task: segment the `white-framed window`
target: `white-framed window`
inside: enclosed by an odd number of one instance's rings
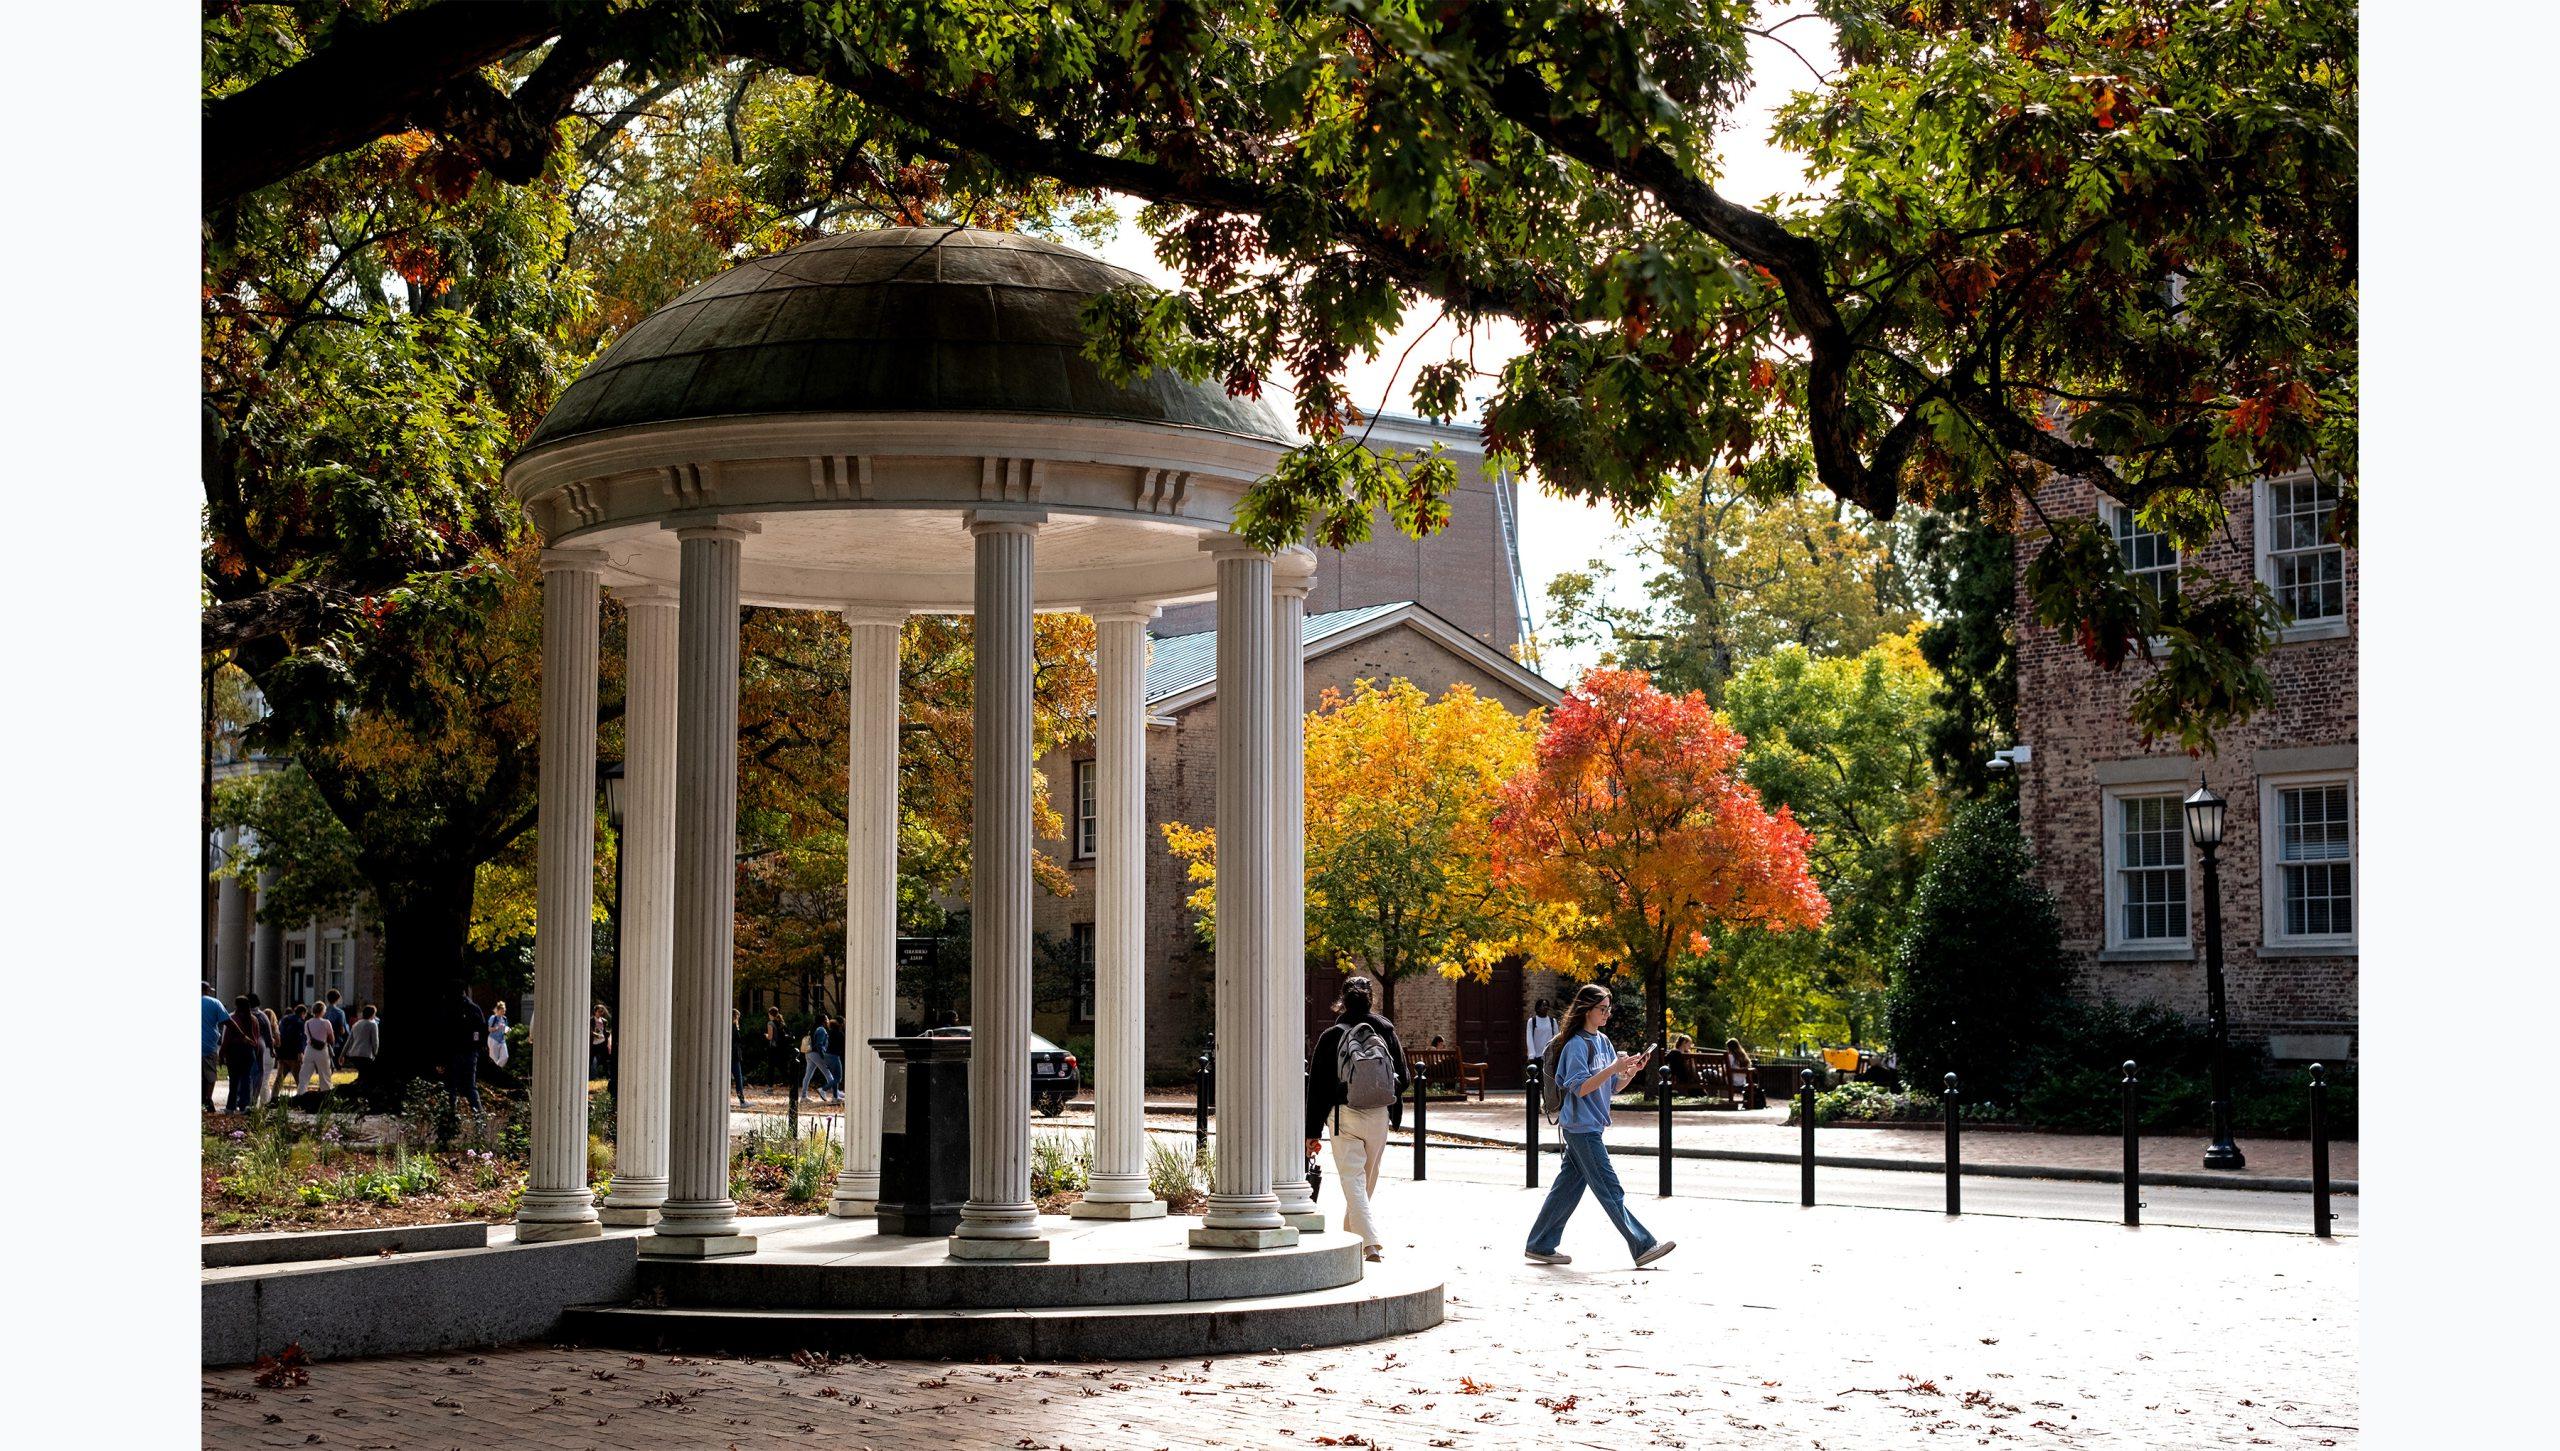
[[[2269,946],[2352,947],[2355,942],[2356,896],[2356,837],[2354,780],[2351,773],[2270,777],[2261,784],[2265,890],[2265,941]]]
[[[2106,792],[2103,799],[2107,922],[2106,941],[2108,949],[2182,953],[2190,949],[2188,845],[2179,793],[2143,789]]]
[[[1073,857],[1080,860],[1095,857],[1098,825],[1096,762],[1088,759],[1076,761],[1072,768],[1073,825],[1072,829]]]
[[[2340,499],[2335,485],[2306,474],[2260,481],[2256,487],[2257,549],[2260,579],[2274,592],[2287,620],[2284,637],[2293,640],[2345,633],[2344,548],[2335,528]]]
[[[1069,925],[1070,943],[1077,967],[1070,1017],[1071,1022],[1079,1024],[1092,1023],[1095,1019],[1096,925],[1090,922],[1076,922]]]
[[[353,942],[344,937],[330,939],[324,943],[324,958],[326,969],[319,986],[322,993],[334,988],[344,996],[350,993]]]
[[[2101,519],[2116,542],[2124,570],[2163,603],[2178,599],[2180,552],[2166,534],[2142,527],[2134,510],[2115,501],[2100,500]]]

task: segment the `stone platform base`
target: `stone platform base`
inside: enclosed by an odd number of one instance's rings
[[[1070,1204],[1068,1212],[1071,1218],[1125,1221],[1166,1217],[1169,1210],[1164,1200],[1156,1199],[1139,1202],[1098,1202],[1087,1199]]]
[[[640,1237],[637,1250],[644,1259],[695,1260],[750,1255],[756,1251],[758,1241],[755,1236],[743,1234],[708,1236],[651,1234]]]
[[[963,1237],[954,1233],[947,1241],[947,1252],[950,1257],[961,1260],[1018,1262],[1045,1261],[1050,1258],[1050,1246],[1045,1239],[1036,1237],[1009,1239]]]
[[[599,1207],[599,1216],[604,1225],[619,1227],[644,1227],[657,1225],[661,1217],[660,1210],[654,1206],[616,1206],[609,1204]]]
[[[513,1241],[525,1244],[595,1238],[603,1233],[602,1223],[595,1218],[580,1221],[562,1222],[517,1221]]]
[[[1323,1233],[1327,1226],[1327,1217],[1319,1212],[1282,1215],[1284,1222],[1303,1236]]]
[[[1249,1255],[1190,1246],[1197,1219],[1105,1220],[1042,1216],[1036,1241],[976,1241],[976,1245],[1041,1245],[1050,1255],[1044,1260],[956,1260],[950,1239],[888,1236],[840,1219],[757,1220],[758,1248],[753,1255],[706,1261],[643,1259],[629,1301],[577,1307],[563,1320],[563,1335],[599,1345],[772,1354],[801,1350],[915,1357],[1141,1358],[1347,1343],[1427,1328],[1441,1320],[1441,1287],[1437,1279],[1400,1267],[1394,1278],[1362,1263],[1357,1237],[1340,1233],[1308,1235]]]
[[[1296,1229],[1285,1225],[1274,1229],[1217,1228],[1203,1226],[1190,1230],[1188,1242],[1192,1248],[1260,1251],[1290,1246],[1299,1242],[1300,1236]]]

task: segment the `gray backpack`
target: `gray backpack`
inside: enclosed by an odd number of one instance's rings
[[[1394,1064],[1385,1039],[1371,1024],[1360,1023],[1347,1028],[1337,1049],[1337,1078],[1344,1086],[1344,1103],[1354,1109],[1380,1109],[1396,1101]]]
[[[1541,1113],[1548,1124],[1553,1125],[1558,1123],[1566,1092],[1557,1080],[1557,1069],[1561,1051],[1568,1039],[1559,1032],[1541,1053]]]

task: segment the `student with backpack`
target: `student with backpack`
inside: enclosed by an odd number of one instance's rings
[[[1335,1008],[1338,1020],[1320,1035],[1312,1050],[1306,1080],[1306,1151],[1316,1155],[1329,1118],[1333,1128],[1333,1155],[1346,1202],[1345,1228],[1361,1236],[1366,1260],[1374,1262],[1383,1259],[1383,1244],[1376,1227],[1372,1204],[1385,1156],[1389,1131],[1400,1119],[1401,1093],[1410,1080],[1404,1051],[1393,1023],[1373,1011],[1374,987],[1369,978],[1355,975],[1344,982]]]
[[[1587,1187],[1626,1242],[1638,1268],[1649,1265],[1674,1250],[1675,1242],[1655,1239],[1625,1207],[1623,1190],[1606,1152],[1604,1136],[1611,1114],[1610,1099],[1653,1060],[1651,1052],[1620,1057],[1604,1034],[1613,1004],[1607,988],[1588,982],[1578,989],[1543,1063],[1542,1111],[1564,1131],[1565,1159],[1531,1228],[1524,1253],[1531,1262],[1559,1265],[1570,1263],[1570,1256],[1558,1251],[1562,1232]]]

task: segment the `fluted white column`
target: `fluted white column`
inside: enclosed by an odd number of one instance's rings
[[[741,1233],[729,1191],[730,1011],[733,975],[740,580],[743,527],[724,523],[680,528],[671,1025],[669,1189],[656,1230],[639,1245],[642,1254],[699,1258],[753,1252],[754,1238]]]
[[[1032,731],[1034,548],[1038,517],[973,514],[968,525],[975,539],[973,844],[970,1096],[970,1193],[949,1246],[953,1255],[967,1258],[1046,1259],[1050,1248],[1038,1234],[1029,1188],[1029,1041],[1031,1002]]]
[[[1273,824],[1273,956],[1270,975],[1270,1003],[1273,1187],[1283,1218],[1302,1232],[1319,1232],[1326,1226],[1305,1173],[1304,1077],[1306,1069],[1304,834],[1304,613],[1313,582],[1311,562],[1300,555],[1285,561],[1290,571],[1275,580],[1270,665],[1274,717]]]
[[[1218,914],[1215,950],[1216,1128],[1213,1184],[1201,1227],[1190,1232],[1194,1246],[1252,1249],[1295,1243],[1298,1232],[1283,1222],[1272,1190],[1270,972],[1273,943],[1273,823],[1272,558],[1235,540],[1215,542],[1217,591],[1217,785]]]
[[[583,550],[553,550],[543,556],[543,609],[537,833],[535,1049],[530,1181],[518,1207],[517,1239],[535,1241],[595,1236],[602,1231],[587,1180],[587,1057],[582,1006],[591,989],[599,582],[599,556]]]
[[[871,1215],[879,1195],[883,1066],[868,1040],[894,1034],[898,806],[900,642],[906,613],[899,609],[859,608],[844,611],[852,632],[849,688],[846,973],[843,1041],[837,1045],[845,1064],[842,1167],[828,1211],[847,1218]]]
[[[242,880],[227,871],[241,856],[242,829],[230,826],[219,834],[219,847],[226,873],[215,881],[216,909],[214,933],[215,977],[218,992],[226,1004],[236,995],[258,991],[251,983],[247,893]],[[261,998],[262,1006],[281,1007],[277,1001]]]
[[[270,870],[259,873],[252,909],[254,925],[249,955],[251,991],[262,993],[262,1003],[280,1004],[284,996],[285,968],[284,923],[271,908],[276,873]]]
[[[1098,704],[1096,765],[1095,1116],[1095,1157],[1087,1192],[1070,1210],[1076,1217],[1130,1219],[1164,1216],[1168,1206],[1152,1192],[1147,1171],[1144,1119],[1145,997],[1144,929],[1145,767],[1144,673],[1147,647],[1145,628],[1155,606],[1096,608]]]
[[[620,844],[620,1020],[617,1033],[616,1154],[610,1190],[600,1211],[607,1225],[656,1224],[667,1193],[675,821],[676,689],[679,613],[675,591],[661,584],[617,590],[626,612],[624,812]]]

